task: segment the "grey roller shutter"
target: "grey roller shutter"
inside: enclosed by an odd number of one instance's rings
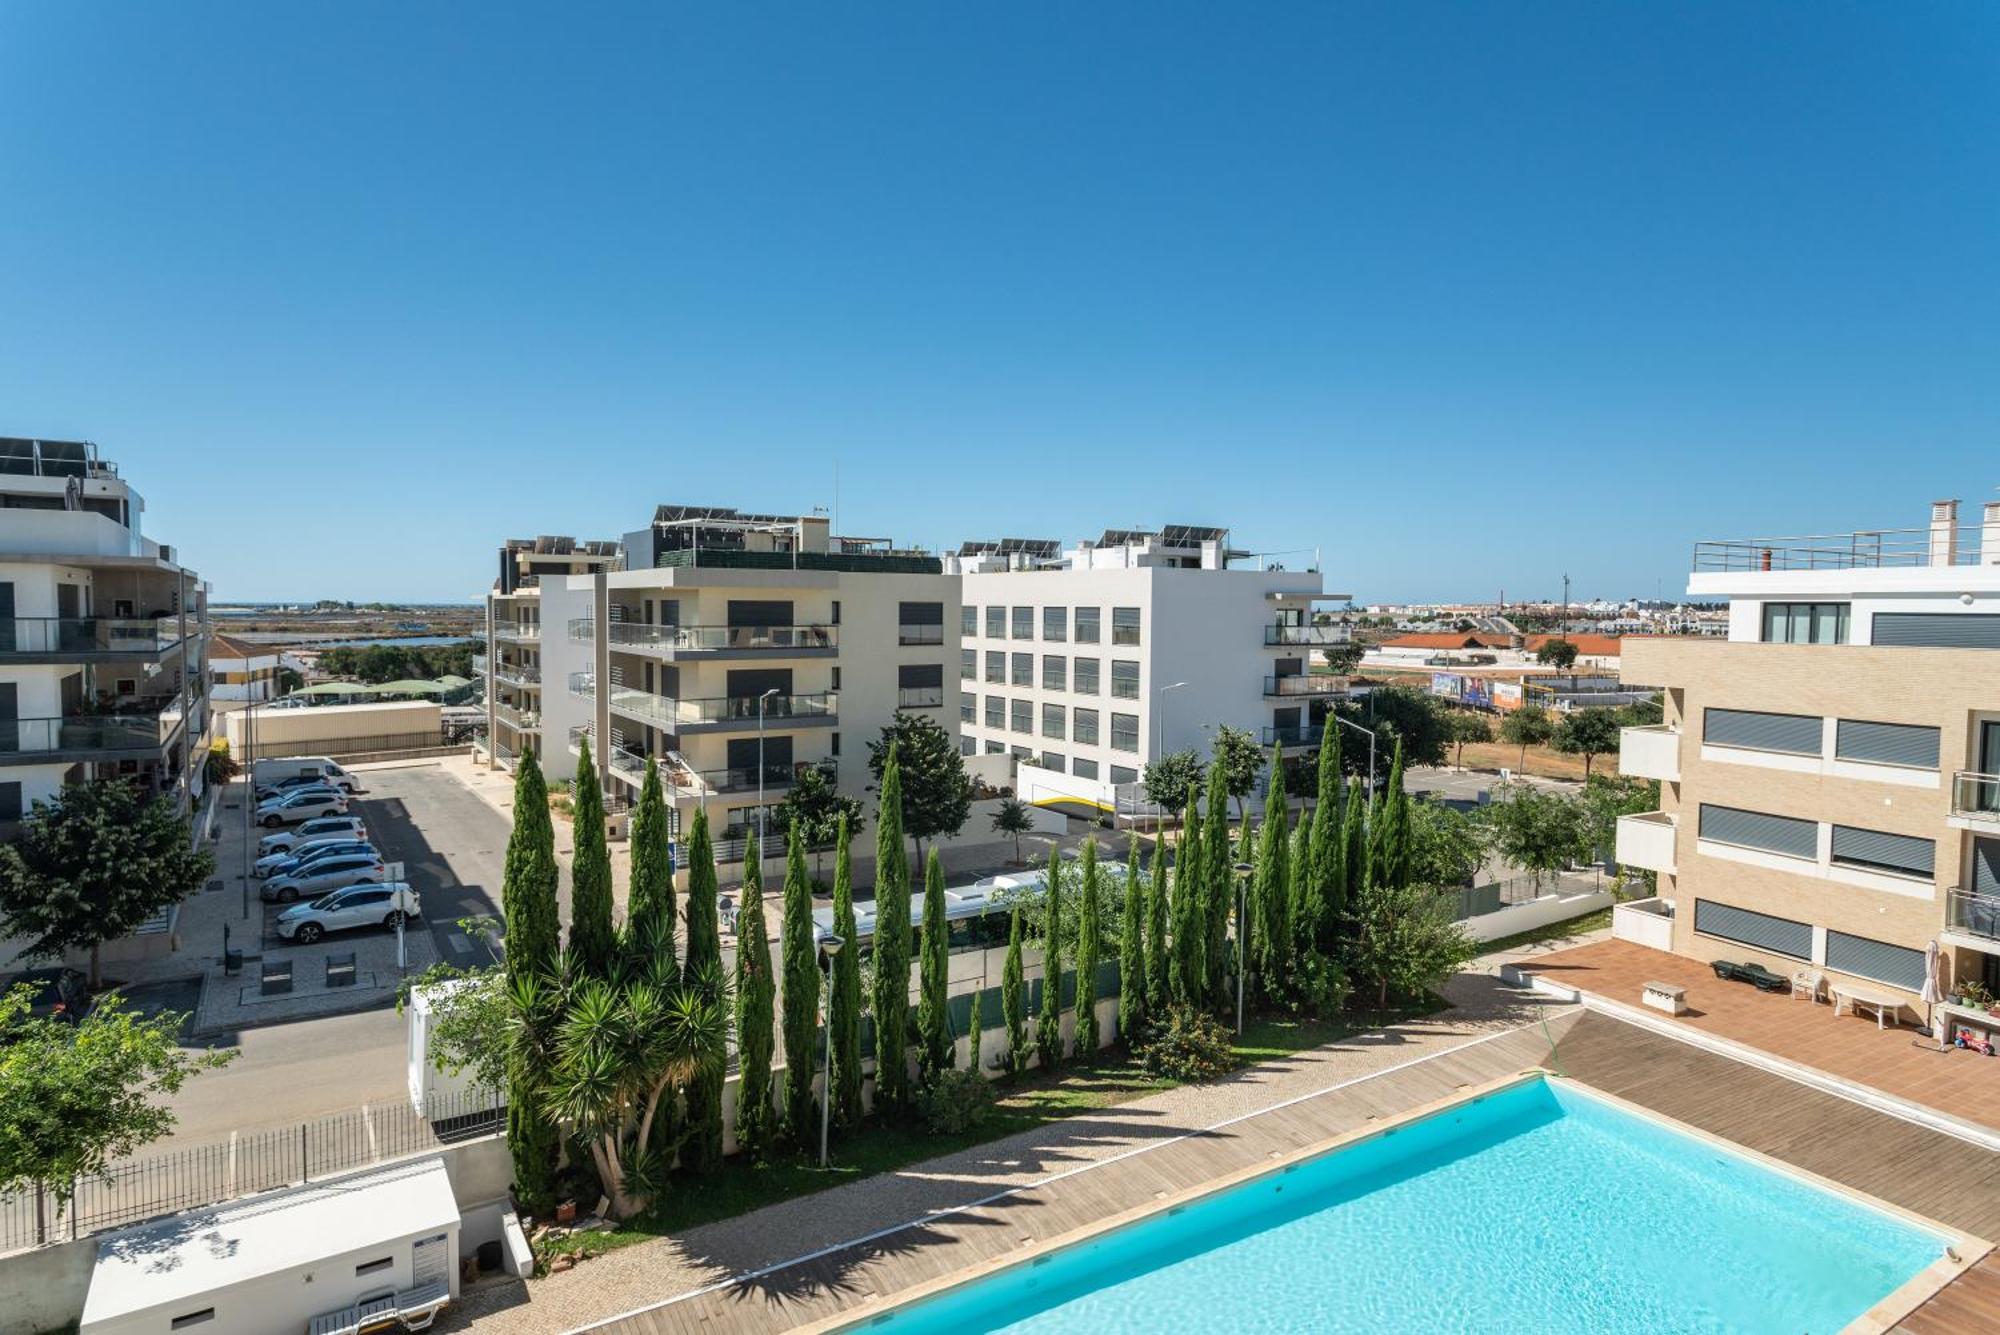
[[[1834,825],[1832,840],[1832,860],[1838,863],[1876,868],[1898,873],[1928,877],[1935,873],[1935,844],[1932,840],[1838,825]]]
[[[1826,967],[1840,972],[1876,980],[1912,991],[1919,991],[1923,985],[1925,956],[1923,951],[1829,930],[1826,945]]]
[[[1811,960],[1812,928],[1809,924],[1758,913],[1699,898],[1695,906],[1695,929],[1697,933],[1723,938],[1781,955],[1802,960]]]
[[[1839,759],[1936,770],[1939,760],[1940,730],[1934,727],[1868,722],[1842,719],[1837,724],[1836,755]]]
[[[1699,810],[1698,837],[1813,860],[1818,854],[1817,822],[1702,803]]]
[[[1704,711],[1703,740],[1705,744],[1818,756],[1822,748],[1823,724],[1820,717],[1812,716],[1709,708]]]
[[[1961,648],[2000,648],[2000,614],[1913,613],[1878,613],[1874,616],[1871,642],[1876,645]]]
[[[2000,840],[1976,838],[1974,842],[1974,850],[1972,876],[1972,888],[1977,895],[2000,897]]]

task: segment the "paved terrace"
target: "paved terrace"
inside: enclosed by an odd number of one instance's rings
[[[1850,1014],[1835,1018],[1831,1006],[1782,993],[1764,994],[1750,985],[1719,980],[1705,962],[1617,940],[1607,939],[1519,962],[1520,969],[1629,1007],[1639,1007],[1642,985],[1655,980],[1684,986],[1689,1013],[1677,1018],[1650,1010],[1647,1017],[1755,1048],[1783,1059],[1992,1130],[2000,1130],[2000,1058],[1989,1059],[1967,1051],[1939,1051],[1935,1041],[1908,1027],[1879,1030],[1873,1017]]]

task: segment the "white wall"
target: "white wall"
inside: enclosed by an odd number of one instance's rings
[[[1467,919],[1461,924],[1475,941],[1490,941],[1584,915],[1614,903],[1615,895],[1609,889],[1569,895],[1550,894],[1526,903],[1503,907],[1496,911]]]

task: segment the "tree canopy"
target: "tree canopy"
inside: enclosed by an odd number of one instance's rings
[[[893,746],[900,772],[901,798],[901,833],[923,845],[935,836],[957,834],[970,815],[971,788],[956,737],[925,715],[898,713],[894,722],[883,729],[880,739],[869,743],[869,767],[879,786],[883,781],[885,761]]]
[[[797,831],[806,848],[813,851],[817,871],[823,852],[837,843],[843,820],[850,832],[859,831],[864,821],[864,805],[858,798],[840,794],[833,779],[820,766],[808,765],[799,770],[785,796],[775,809],[775,824],[780,830]]]
[[[1541,705],[1525,705],[1506,716],[1500,727],[1500,740],[1520,747],[1519,765],[1525,768],[1525,753],[1529,746],[1547,744],[1555,734],[1555,722]]]
[[[1198,753],[1191,748],[1163,756],[1145,766],[1143,780],[1148,799],[1168,813],[1181,812],[1194,800],[1204,780],[1204,765]]]
[[[1244,801],[1254,790],[1267,758],[1255,739],[1248,731],[1221,724],[1216,730],[1212,753],[1213,761],[1221,768],[1224,790],[1235,803],[1239,821],[1244,816]]]
[[[1578,648],[1573,642],[1565,638],[1554,638],[1545,641],[1536,651],[1537,662],[1566,670],[1574,665],[1578,656]]]
[[[1591,775],[1592,762],[1597,755],[1615,751],[1619,744],[1620,725],[1613,710],[1605,708],[1584,708],[1565,715],[1556,729],[1553,744],[1556,750],[1569,754],[1579,754],[1584,757],[1586,781]]]

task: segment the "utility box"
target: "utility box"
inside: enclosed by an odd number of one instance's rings
[[[205,1335],[267,1335],[274,1331],[354,1330],[370,1317],[421,1324],[458,1296],[460,1215],[442,1158],[429,1158],[192,1211],[101,1237],[78,1335],[144,1335],[198,1329]]]

